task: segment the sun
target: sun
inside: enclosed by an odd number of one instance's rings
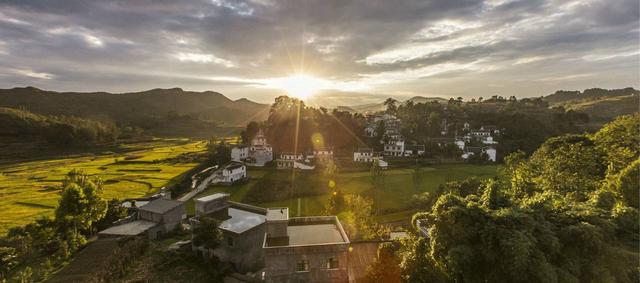
[[[326,84],[323,80],[309,75],[303,74],[297,74],[282,78],[277,82],[277,87],[287,92],[288,95],[301,99],[305,99],[317,93]]]

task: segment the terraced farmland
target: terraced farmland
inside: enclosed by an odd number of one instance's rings
[[[120,198],[139,197],[154,193],[160,188],[171,184],[179,179],[181,175],[198,164],[185,157],[186,154],[199,153],[206,150],[206,142],[200,141],[176,140],[155,140],[151,142],[123,145],[123,153],[111,153],[18,163],[0,166],[0,211],[4,211],[0,217],[0,234],[4,234],[10,227],[27,224],[40,216],[51,215],[56,207],[59,195],[58,187],[66,174],[73,169],[83,170],[87,173],[101,178],[104,182],[104,198]]]

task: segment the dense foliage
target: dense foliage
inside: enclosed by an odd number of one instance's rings
[[[51,271],[60,266],[69,259],[80,248],[87,242],[87,238],[93,236],[97,228],[108,226],[107,222],[117,220],[125,215],[120,207],[114,205],[115,201],[107,202],[102,197],[103,188],[101,180],[91,178],[81,171],[72,170],[66,177],[59,188],[62,194],[55,212],[55,218],[43,217],[23,227],[12,228],[5,237],[0,238],[0,260],[3,264],[0,270],[0,281],[13,273],[16,280],[38,280],[47,278]]]
[[[7,108],[0,108],[0,142],[4,141],[11,142],[28,142],[44,140],[50,143],[61,147],[91,145],[101,143],[113,142],[119,137],[122,132],[115,124],[88,119],[69,116],[49,116],[33,114],[31,112]],[[131,136],[136,135],[141,133],[134,133],[132,129],[127,129],[124,134]]]
[[[271,107],[266,124],[266,133],[268,141],[274,148],[274,152],[303,152],[326,147],[332,147],[337,151],[351,152],[354,147],[364,146],[362,139],[364,123],[364,117],[359,114],[353,114],[336,110],[330,111],[324,108],[318,109],[306,106],[303,101],[285,96],[279,96]],[[253,130],[249,128],[245,131],[249,134]]]
[[[156,136],[170,136],[209,137],[213,135],[229,134],[229,127],[240,125],[252,120],[264,120],[269,106],[244,99],[232,100],[219,93],[210,91],[200,92],[185,91],[179,88],[165,89],[154,89],[142,92],[126,93],[74,93],[46,91],[31,87],[0,90],[0,107],[19,108],[25,107],[31,112],[44,115],[70,115],[81,117],[107,119],[122,127],[142,128],[146,132]]]
[[[410,103],[401,104],[396,108],[388,109],[387,112],[392,111],[402,120],[402,134],[411,141],[428,145],[427,156],[441,155],[445,157],[459,155],[454,144],[452,148],[447,148],[443,145],[440,149],[433,140],[442,136],[442,131],[446,131],[445,137],[463,136],[464,132],[463,125],[468,122],[472,129],[478,129],[482,126],[489,125],[495,126],[502,131],[501,135],[495,139],[499,142],[498,152],[505,155],[520,149],[530,154],[541,145],[547,138],[567,133],[575,133],[581,130],[581,125],[589,121],[588,115],[559,108],[550,109],[548,104],[541,98],[531,99],[527,98],[519,100],[514,97],[507,99],[497,96],[485,100],[477,99],[465,102],[460,98],[456,100],[450,100],[447,104],[435,102],[421,103]]]
[[[639,236],[639,214],[638,209],[640,158],[639,140],[640,114],[621,117],[592,135],[570,135],[549,139],[527,160],[521,152],[508,157],[502,175],[496,179],[483,182],[472,180],[447,184],[432,206],[427,201],[423,213],[415,214],[414,219],[424,219],[429,237],[408,239],[391,251],[399,263],[401,280],[409,282],[636,282],[640,281],[638,244]],[[369,275],[373,278],[396,272],[392,270],[386,273],[378,271]],[[379,256],[378,262],[391,261],[386,257]]]

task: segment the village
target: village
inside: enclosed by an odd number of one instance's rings
[[[196,197],[199,192],[210,186],[225,186],[232,187],[249,179],[248,167],[261,168],[273,168],[266,170],[311,172],[332,163],[335,157],[332,147],[317,148],[303,152],[280,152],[276,154],[261,128],[248,144],[233,145],[230,152],[230,162],[202,171],[206,175],[198,184],[195,180],[192,191],[175,201],[166,189],[148,198],[127,201],[123,203],[130,212],[128,217],[117,222],[111,227],[99,232],[99,238],[106,239],[128,237],[142,237],[152,240],[162,239],[176,230],[190,231],[192,239],[174,242],[174,248],[197,254],[203,261],[214,257],[232,266],[233,274],[225,278],[226,282],[356,282],[364,276],[366,268],[372,263],[379,244],[399,240],[411,233],[421,237],[428,237],[428,232],[419,220],[415,222],[416,231],[406,230],[391,232],[376,241],[352,241],[336,215],[291,217],[289,207],[263,207],[232,201],[228,193],[216,193],[201,197]],[[382,171],[394,166],[394,161],[420,158],[425,152],[425,145],[409,143],[400,133],[401,120],[387,113],[369,117],[367,126],[363,129],[365,136],[376,137],[376,125],[384,124],[385,133],[380,145],[354,149],[352,159],[353,163],[379,167]],[[501,131],[493,126],[484,126],[474,130],[465,122],[462,135],[451,138],[439,138],[438,143],[447,143],[457,146],[461,153],[460,160],[466,160],[479,155],[491,162],[496,162],[496,146]],[[196,241],[199,226],[208,224],[209,219],[214,219],[223,240],[213,249]],[[188,217],[186,204],[193,197],[194,215]],[[448,134],[444,129],[442,135]]]

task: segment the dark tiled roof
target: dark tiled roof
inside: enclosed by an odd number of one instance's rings
[[[139,210],[152,212],[155,213],[161,213],[159,214],[165,213],[181,205],[183,205],[183,202],[173,200],[163,199],[156,199],[139,208]]]

